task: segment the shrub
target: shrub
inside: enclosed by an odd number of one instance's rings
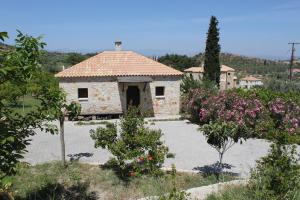
[[[196,89],[200,89],[213,90],[217,91],[218,89],[218,88],[213,82],[209,81],[199,80],[200,78],[199,76],[199,79],[194,79],[194,78],[191,74],[189,75],[185,75],[182,80],[182,82],[180,86],[181,90],[182,93],[185,94],[189,93],[191,90]]]
[[[280,143],[276,143],[271,145],[271,149],[269,153],[266,157],[261,158],[258,162],[256,169],[251,172],[250,187],[253,192],[253,199],[257,199],[261,200],[266,199],[280,199],[289,200],[296,199],[297,192],[299,192],[300,186],[300,168],[298,164],[299,160],[299,155],[297,155],[296,148],[295,146],[281,145]]]
[[[160,139],[163,133],[159,130],[155,130],[145,127],[145,122],[143,117],[139,115],[139,111],[136,107],[131,107],[126,115],[121,119],[120,126],[120,133],[118,136],[117,124],[108,123],[105,128],[101,127],[90,131],[92,139],[95,140],[95,147],[101,147],[109,150],[113,156],[107,164],[117,170],[122,178],[139,176],[145,174],[159,175],[161,172],[160,168],[164,162],[165,157],[170,155],[168,152],[168,147],[164,145]]]

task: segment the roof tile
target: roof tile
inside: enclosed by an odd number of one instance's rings
[[[168,75],[175,75],[179,76],[183,73],[179,71],[146,57],[131,51],[104,51],[73,66],[56,74],[55,77],[86,77],[109,76],[145,76]]]

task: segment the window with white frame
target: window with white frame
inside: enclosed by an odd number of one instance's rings
[[[165,97],[165,87],[161,86],[157,86],[155,89],[155,96],[159,98],[160,97]]]

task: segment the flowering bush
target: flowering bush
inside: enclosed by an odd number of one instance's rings
[[[193,90],[189,95],[189,100],[187,104],[193,121],[202,125],[217,122],[233,122],[238,124],[241,128],[246,129],[247,137],[254,137],[265,138],[273,140],[277,138],[273,134],[283,134],[287,133],[292,137],[297,138],[300,134],[299,128],[300,124],[300,114],[299,101],[297,101],[299,95],[291,94],[290,93],[286,94],[277,93],[263,89],[258,89],[245,91],[240,89],[222,91],[216,94],[208,91],[198,89],[200,90]],[[292,139],[289,143],[300,143],[300,139]]]
[[[202,102],[204,101],[212,95],[217,93],[216,92],[214,89],[194,89],[189,91],[188,95],[184,98],[183,103],[184,110],[190,114],[191,121],[197,123],[199,122],[199,111],[202,106]]]
[[[298,127],[299,129],[300,117],[300,109],[298,105],[291,101],[286,101],[280,98],[276,98],[276,99],[270,102],[268,106],[269,106],[270,115],[273,120],[275,129],[283,131],[286,131],[291,134],[296,134]]]
[[[168,148],[160,139],[162,135],[161,130],[153,130],[146,127],[144,119],[139,114],[139,110],[133,107],[129,109],[127,114],[121,119],[120,126],[120,132],[118,132],[117,124],[113,124],[111,123],[107,124],[105,128],[101,127],[90,131],[92,140],[95,140],[95,148],[100,147],[108,149],[114,157],[109,160],[107,166],[114,168],[122,178],[140,176],[144,174],[150,174],[157,175],[161,173],[160,167],[161,167],[166,157],[171,157],[172,155],[168,153]]]
[[[260,118],[262,114],[263,109],[263,105],[257,97],[257,96],[253,95],[246,99],[239,96],[235,93],[229,93],[222,91],[218,95],[214,95],[202,101],[201,107],[199,111],[199,118],[201,124],[205,124],[211,122],[219,121],[224,122],[234,122],[241,126],[254,128]]]

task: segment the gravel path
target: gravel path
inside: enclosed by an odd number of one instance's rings
[[[177,169],[188,170],[192,170],[196,168],[202,168],[206,165],[210,165],[214,163],[218,160],[218,155],[216,151],[206,143],[205,137],[198,130],[198,125],[190,124],[185,121],[157,121],[152,127],[161,129],[164,134],[163,139],[170,148],[170,152],[175,153],[175,159],[166,159],[165,167],[170,167],[173,162]],[[84,125],[82,126],[74,125],[74,122],[65,122],[65,131],[66,153],[68,159],[79,159],[83,162],[94,163],[105,163],[108,159],[110,155],[108,151],[101,149],[95,149],[93,140],[89,137],[89,130],[94,129],[101,125]],[[255,160],[266,154],[269,145],[265,140],[250,139],[242,144],[236,144],[224,155],[224,162],[234,166],[229,171],[240,174],[243,178],[249,175],[250,168],[255,165]],[[48,133],[39,133],[32,138],[32,142],[30,146],[28,146],[28,152],[25,156],[25,161],[33,164],[60,159],[60,146],[59,135],[52,135]]]

